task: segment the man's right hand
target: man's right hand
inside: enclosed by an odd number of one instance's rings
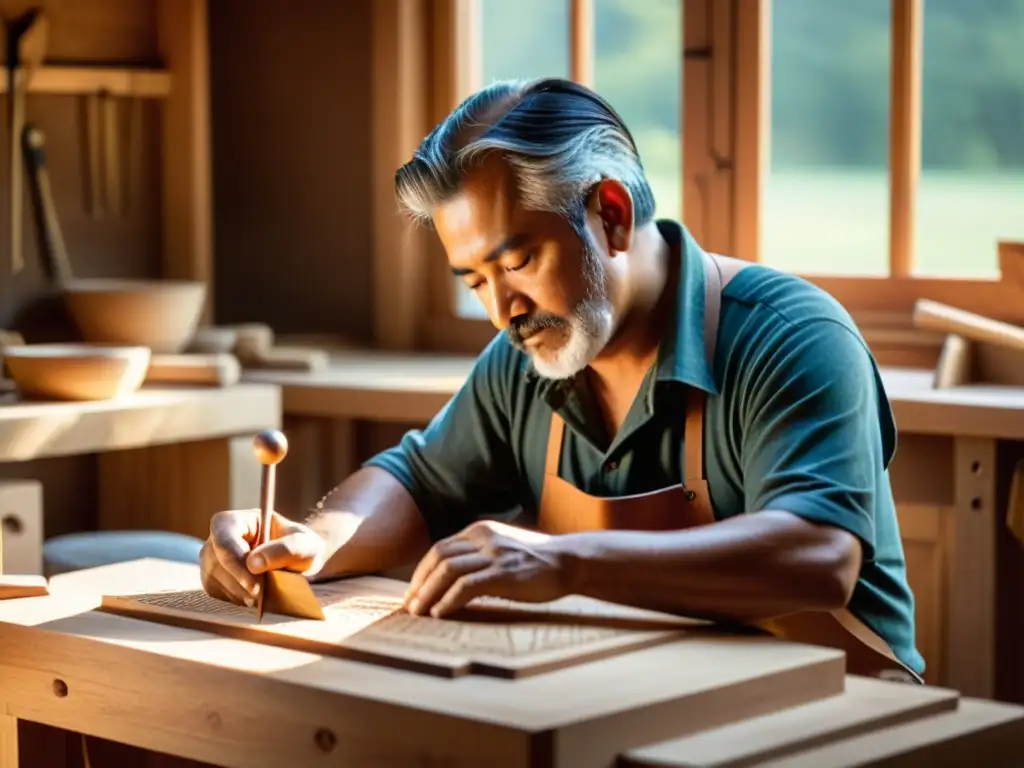
[[[289,570],[307,574],[316,573],[324,564],[325,545],[322,538],[310,528],[273,513],[271,523],[270,542],[261,546],[257,545],[260,514],[258,509],[218,512],[211,520],[210,535],[201,550],[200,561],[202,584],[207,593],[214,597],[240,604],[254,605],[259,586],[258,575],[270,570]]]

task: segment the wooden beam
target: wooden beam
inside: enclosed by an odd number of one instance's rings
[[[165,98],[170,94],[172,78],[168,71],[156,69],[88,66],[44,66],[34,72],[28,86],[28,92],[34,94],[68,95],[89,94],[104,92],[112,96],[142,98]],[[7,93],[7,69],[0,66],[0,93]]]
[[[743,255],[737,252],[734,240],[736,165],[736,57],[735,53],[737,0],[687,0],[683,6],[683,109],[685,128],[683,132],[683,218],[689,230],[703,247],[716,253]],[[750,98],[752,92],[742,91],[743,98]],[[744,158],[752,156],[748,150]]]
[[[425,37],[428,29],[427,5],[421,0],[376,0],[373,4],[373,99],[372,114],[373,126],[374,278],[374,326],[376,343],[381,347],[391,349],[412,349],[416,343],[417,328],[421,320],[423,249],[423,235],[398,209],[394,194],[394,177],[397,169],[411,158],[416,148],[427,132],[429,109],[425,95],[431,82]]]
[[[861,311],[909,314],[918,299],[928,299],[1008,322],[1024,324],[1024,288],[1009,280],[980,280],[933,278],[857,277],[807,275],[806,279],[828,292],[849,310],[855,312]]]
[[[482,25],[480,0],[432,0],[432,31],[433,95],[431,106],[431,120],[435,123],[440,121],[474,91],[482,87],[482,54],[481,47]]]
[[[430,106],[430,122],[435,125],[441,121],[468,96],[483,85],[481,41],[482,33],[481,0],[432,0],[432,34],[430,55],[433,87]],[[434,232],[423,232],[423,258],[428,273],[427,293],[422,310],[432,318],[430,322],[420,324],[421,333],[417,338],[417,345],[432,348],[433,318],[458,322],[456,288],[453,277],[445,266],[446,258],[442,245]]]
[[[208,290],[203,322],[212,322],[213,290],[212,170],[211,157],[207,0],[159,0],[159,23],[160,45],[166,68],[173,73],[174,84],[163,106],[163,271],[166,278],[206,281]]]
[[[916,194],[921,161],[922,85],[923,51],[923,0],[892,0],[890,114],[890,272],[893,277],[907,277],[913,274],[916,254],[914,232],[916,215]]]
[[[570,17],[570,65],[571,79],[585,86],[593,88],[594,84],[595,52],[595,19],[594,0],[571,0]]]
[[[770,157],[771,73],[770,41],[771,37],[771,0],[735,0],[734,22],[735,26],[733,109],[733,197],[731,231],[732,255],[753,261],[760,261],[763,199]]]

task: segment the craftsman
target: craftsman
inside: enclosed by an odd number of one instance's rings
[[[540,603],[573,593],[683,615],[758,624],[783,637],[845,648],[850,671],[918,677],[925,665],[915,646],[914,610],[887,469],[897,444],[894,420],[873,359],[852,320],[837,301],[807,282],[760,265],[706,254],[681,224],[654,218],[655,202],[631,134],[617,113],[592,91],[562,79],[494,83],[471,96],[429,134],[395,179],[402,208],[435,228],[452,268],[482,302],[499,333],[483,352],[463,387],[425,429],[410,432],[328,494],[304,525],[276,516],[274,542],[251,550],[258,515],[254,510],[217,513],[201,557],[204,583],[211,595],[249,602],[264,569],[287,568],[321,579],[416,563],[405,606],[413,613],[445,616],[482,594]],[[512,523],[492,519],[519,509]]]

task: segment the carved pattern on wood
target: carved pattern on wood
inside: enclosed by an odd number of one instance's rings
[[[250,640],[450,676],[474,672],[502,677],[517,677],[678,638],[699,623],[573,597],[545,605],[524,605],[496,599],[476,600],[472,612],[444,620],[409,615],[402,610],[402,584],[368,576],[312,586],[325,611],[326,621],[299,619],[268,613],[257,623],[255,610],[216,599],[199,590],[165,592],[104,598],[102,609],[154,621],[191,627]]]

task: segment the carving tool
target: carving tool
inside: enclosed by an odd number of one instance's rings
[[[284,459],[288,450],[288,443],[284,434],[277,430],[266,430],[256,435],[253,441],[253,448],[257,459],[262,465],[260,504],[260,521],[258,535],[258,542],[261,546],[267,544],[271,539],[271,525],[274,503],[276,476],[276,465]],[[257,619],[261,622],[264,611],[264,602],[267,590],[267,577],[264,573],[260,580],[260,589],[257,598]]]

